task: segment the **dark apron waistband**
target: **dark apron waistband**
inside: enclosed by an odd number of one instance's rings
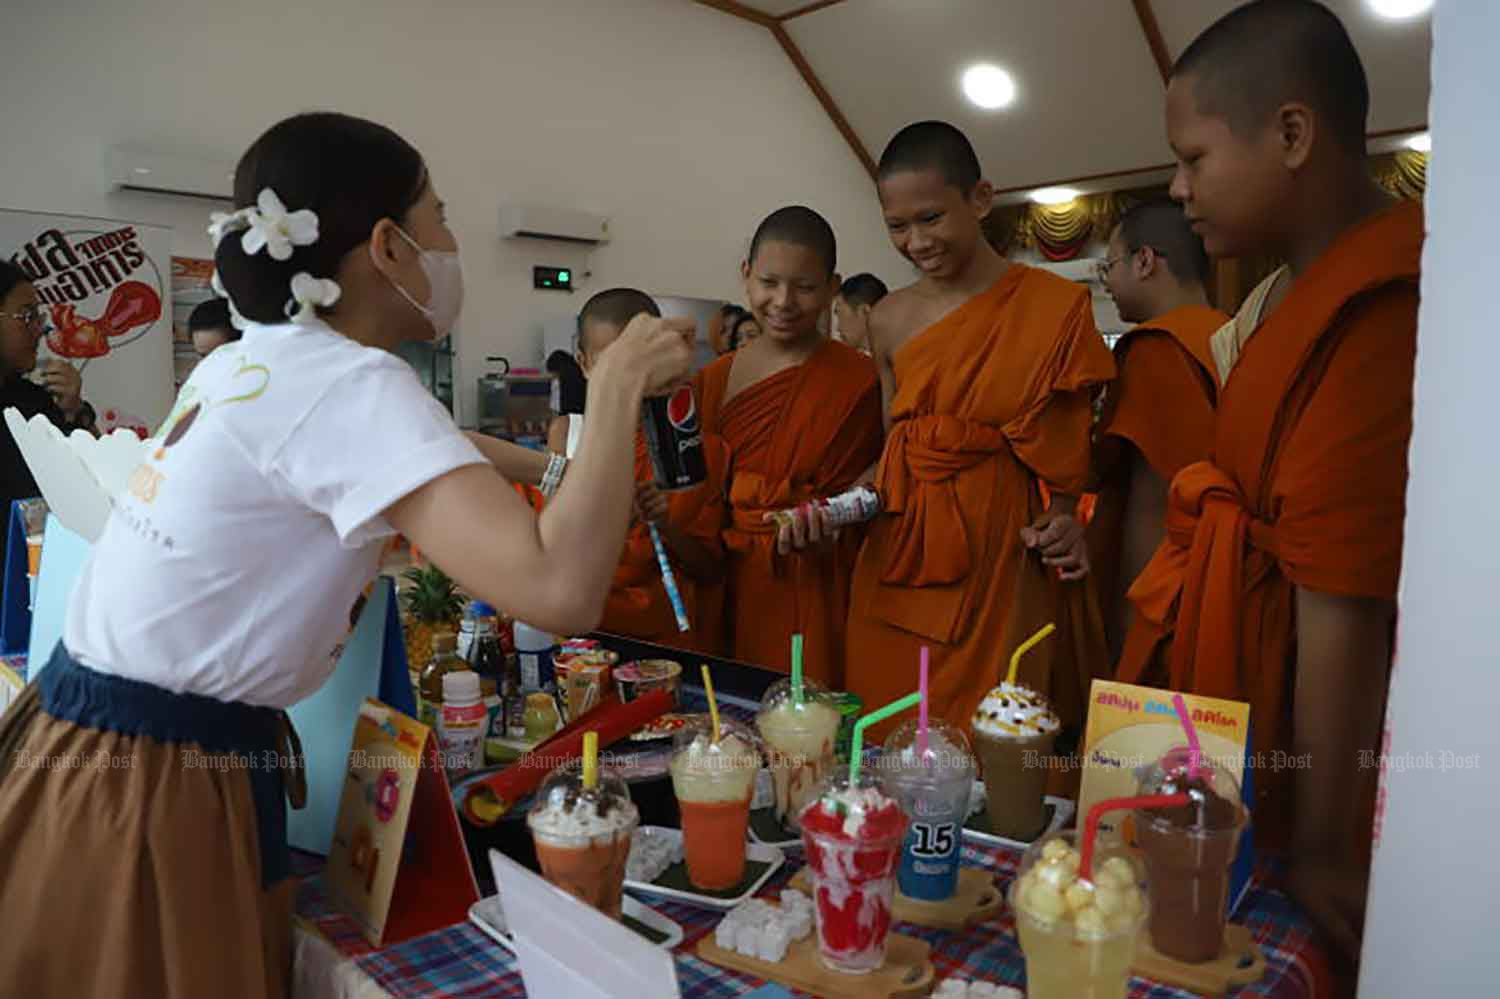
[[[55,718],[86,728],[136,736],[147,736],[165,744],[194,744],[206,751],[244,755],[257,818],[263,887],[270,887],[290,874],[290,857],[286,837],[286,792],[290,782],[285,773],[290,724],[283,711],[186,693],[175,693],[145,682],[99,672],[76,661],[60,642],[37,681],[42,709]],[[301,778],[299,750],[295,763],[297,780]]]

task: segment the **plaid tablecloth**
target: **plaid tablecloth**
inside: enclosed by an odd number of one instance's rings
[[[460,924],[378,951],[368,946],[352,920],[335,909],[323,891],[314,858],[303,858],[302,870],[309,873],[301,888],[298,908],[306,926],[320,933],[386,992],[398,999],[469,999],[525,996],[516,958],[469,924]],[[1285,895],[1271,887],[1279,874],[1274,864],[1262,862],[1236,920],[1249,927],[1267,958],[1267,972],[1261,981],[1230,994],[1238,998],[1323,999],[1331,994],[1324,959],[1305,916]],[[932,944],[937,980],[953,976],[1022,986],[1025,967],[1009,911],[962,934],[898,924],[897,931],[922,938]],[[717,967],[692,956],[697,940],[712,931],[722,913],[644,896],[644,901],[684,927],[684,939],[676,958],[682,994],[687,999],[716,999],[742,995],[762,983],[759,979]],[[977,845],[971,841],[963,845],[965,863],[993,870],[1006,888],[1015,874],[1020,855],[1006,848]],[[1129,999],[1191,999],[1196,994],[1135,978]],[[792,851],[785,866],[766,890],[775,893],[801,865],[800,851]]]

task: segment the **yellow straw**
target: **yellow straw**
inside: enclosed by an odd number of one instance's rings
[[[711,737],[714,744],[719,742],[721,733],[719,713],[709,668],[706,663],[701,666],[703,682],[709,707],[712,731]]]
[[[1015,683],[1020,660],[1023,655],[1051,634],[1056,630],[1055,624],[1048,623],[1019,646],[1011,658],[1006,683],[1011,685]]]
[[[584,733],[583,754],[583,782],[585,789],[592,790],[596,788],[598,780],[598,733],[594,730],[590,730]]]

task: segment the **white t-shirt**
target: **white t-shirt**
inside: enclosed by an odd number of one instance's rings
[[[284,708],[314,692],[331,673],[354,600],[376,572],[384,539],[394,532],[380,515],[392,503],[450,470],[485,460],[403,361],[384,351],[362,346],[317,321],[299,325],[251,326],[240,341],[220,347],[196,367],[125,494],[119,497],[72,596],[63,641],[78,660],[95,669],[148,682],[170,690]]]

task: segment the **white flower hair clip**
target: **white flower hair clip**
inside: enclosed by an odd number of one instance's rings
[[[279,261],[286,261],[292,256],[294,246],[305,246],[315,244],[319,237],[319,220],[317,214],[308,208],[289,213],[284,204],[274,191],[268,187],[259,192],[256,209],[244,209],[248,214],[248,228],[241,237],[243,251],[251,257],[265,248],[272,258]]]
[[[210,214],[210,223],[207,228],[207,232],[211,239],[213,246],[216,250],[226,232],[235,231],[245,228],[248,224],[248,215],[251,209],[242,209],[231,213],[215,212]]]
[[[301,322],[314,317],[316,308],[334,306],[341,296],[341,287],[332,279],[318,279],[306,271],[297,273],[292,279],[291,286],[292,297],[286,304],[286,314],[293,322]]]

